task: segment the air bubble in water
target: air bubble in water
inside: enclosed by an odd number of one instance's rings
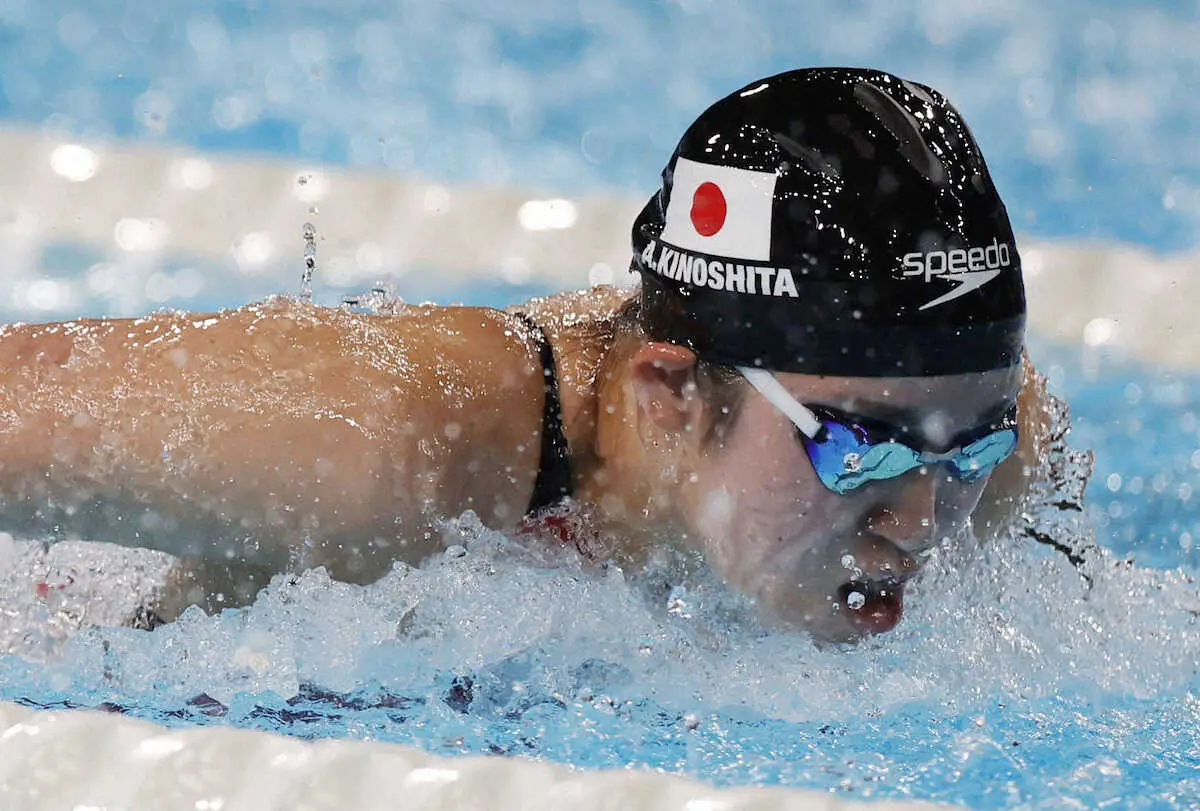
[[[866,598],[862,593],[855,591],[849,593],[846,600],[847,606],[852,610],[860,610],[865,606]]]

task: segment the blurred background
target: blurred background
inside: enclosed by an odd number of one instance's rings
[[[406,299],[498,305],[563,288],[627,280],[628,227],[686,125],[710,102],[757,78],[797,66],[831,64],[877,67],[932,85],[948,95],[971,123],[1019,231],[1027,275],[1035,360],[1076,407],[1077,442],[1101,449],[1092,492],[1097,518],[1117,548],[1195,564],[1191,539],[1200,537],[1200,426],[1196,411],[1200,334],[1193,315],[1200,289],[1200,5],[1190,0],[1133,3],[1097,0],[791,0],[583,0],[555,3],[532,0],[170,0],[0,0],[0,321],[45,321],[92,315],[139,315],[164,307],[203,310],[237,306],[271,293],[299,293],[307,223],[315,229],[315,300],[331,305],[382,282]]]
[[[591,0],[557,3],[468,0],[171,0],[117,0],[103,4],[66,0],[0,0],[0,240],[0,318],[25,320],[105,313],[135,314],[160,306],[204,308],[242,304],[252,295],[295,290],[303,254],[302,227],[310,219],[318,232],[319,298],[389,278],[402,295],[451,300],[494,300],[624,275],[629,212],[651,192],[681,130],[710,102],[758,77],[807,64],[875,66],[933,85],[959,105],[981,143],[1018,229],[1036,241],[1124,245],[1166,255],[1195,252],[1200,221],[1200,29],[1196,0],[1139,3],[1074,0],[863,0],[852,2],[673,0]]]

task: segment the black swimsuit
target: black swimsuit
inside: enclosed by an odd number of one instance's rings
[[[538,350],[543,371],[545,390],[539,468],[527,514],[532,514],[556,504],[573,493],[568,444],[564,430],[560,397],[553,351],[544,333],[534,320],[524,313],[517,313],[517,317],[526,325]]]

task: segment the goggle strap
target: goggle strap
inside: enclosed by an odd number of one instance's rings
[[[803,434],[813,441],[821,441],[825,428],[813,412],[795,399],[771,373],[762,369],[738,366],[738,370],[753,387],[776,408],[790,419]]]

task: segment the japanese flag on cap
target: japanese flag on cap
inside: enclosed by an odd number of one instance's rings
[[[660,239],[683,250],[730,258],[761,261],[770,259],[773,203],[777,177],[774,172],[761,172],[702,163],[679,157],[675,166],[663,230]]]

